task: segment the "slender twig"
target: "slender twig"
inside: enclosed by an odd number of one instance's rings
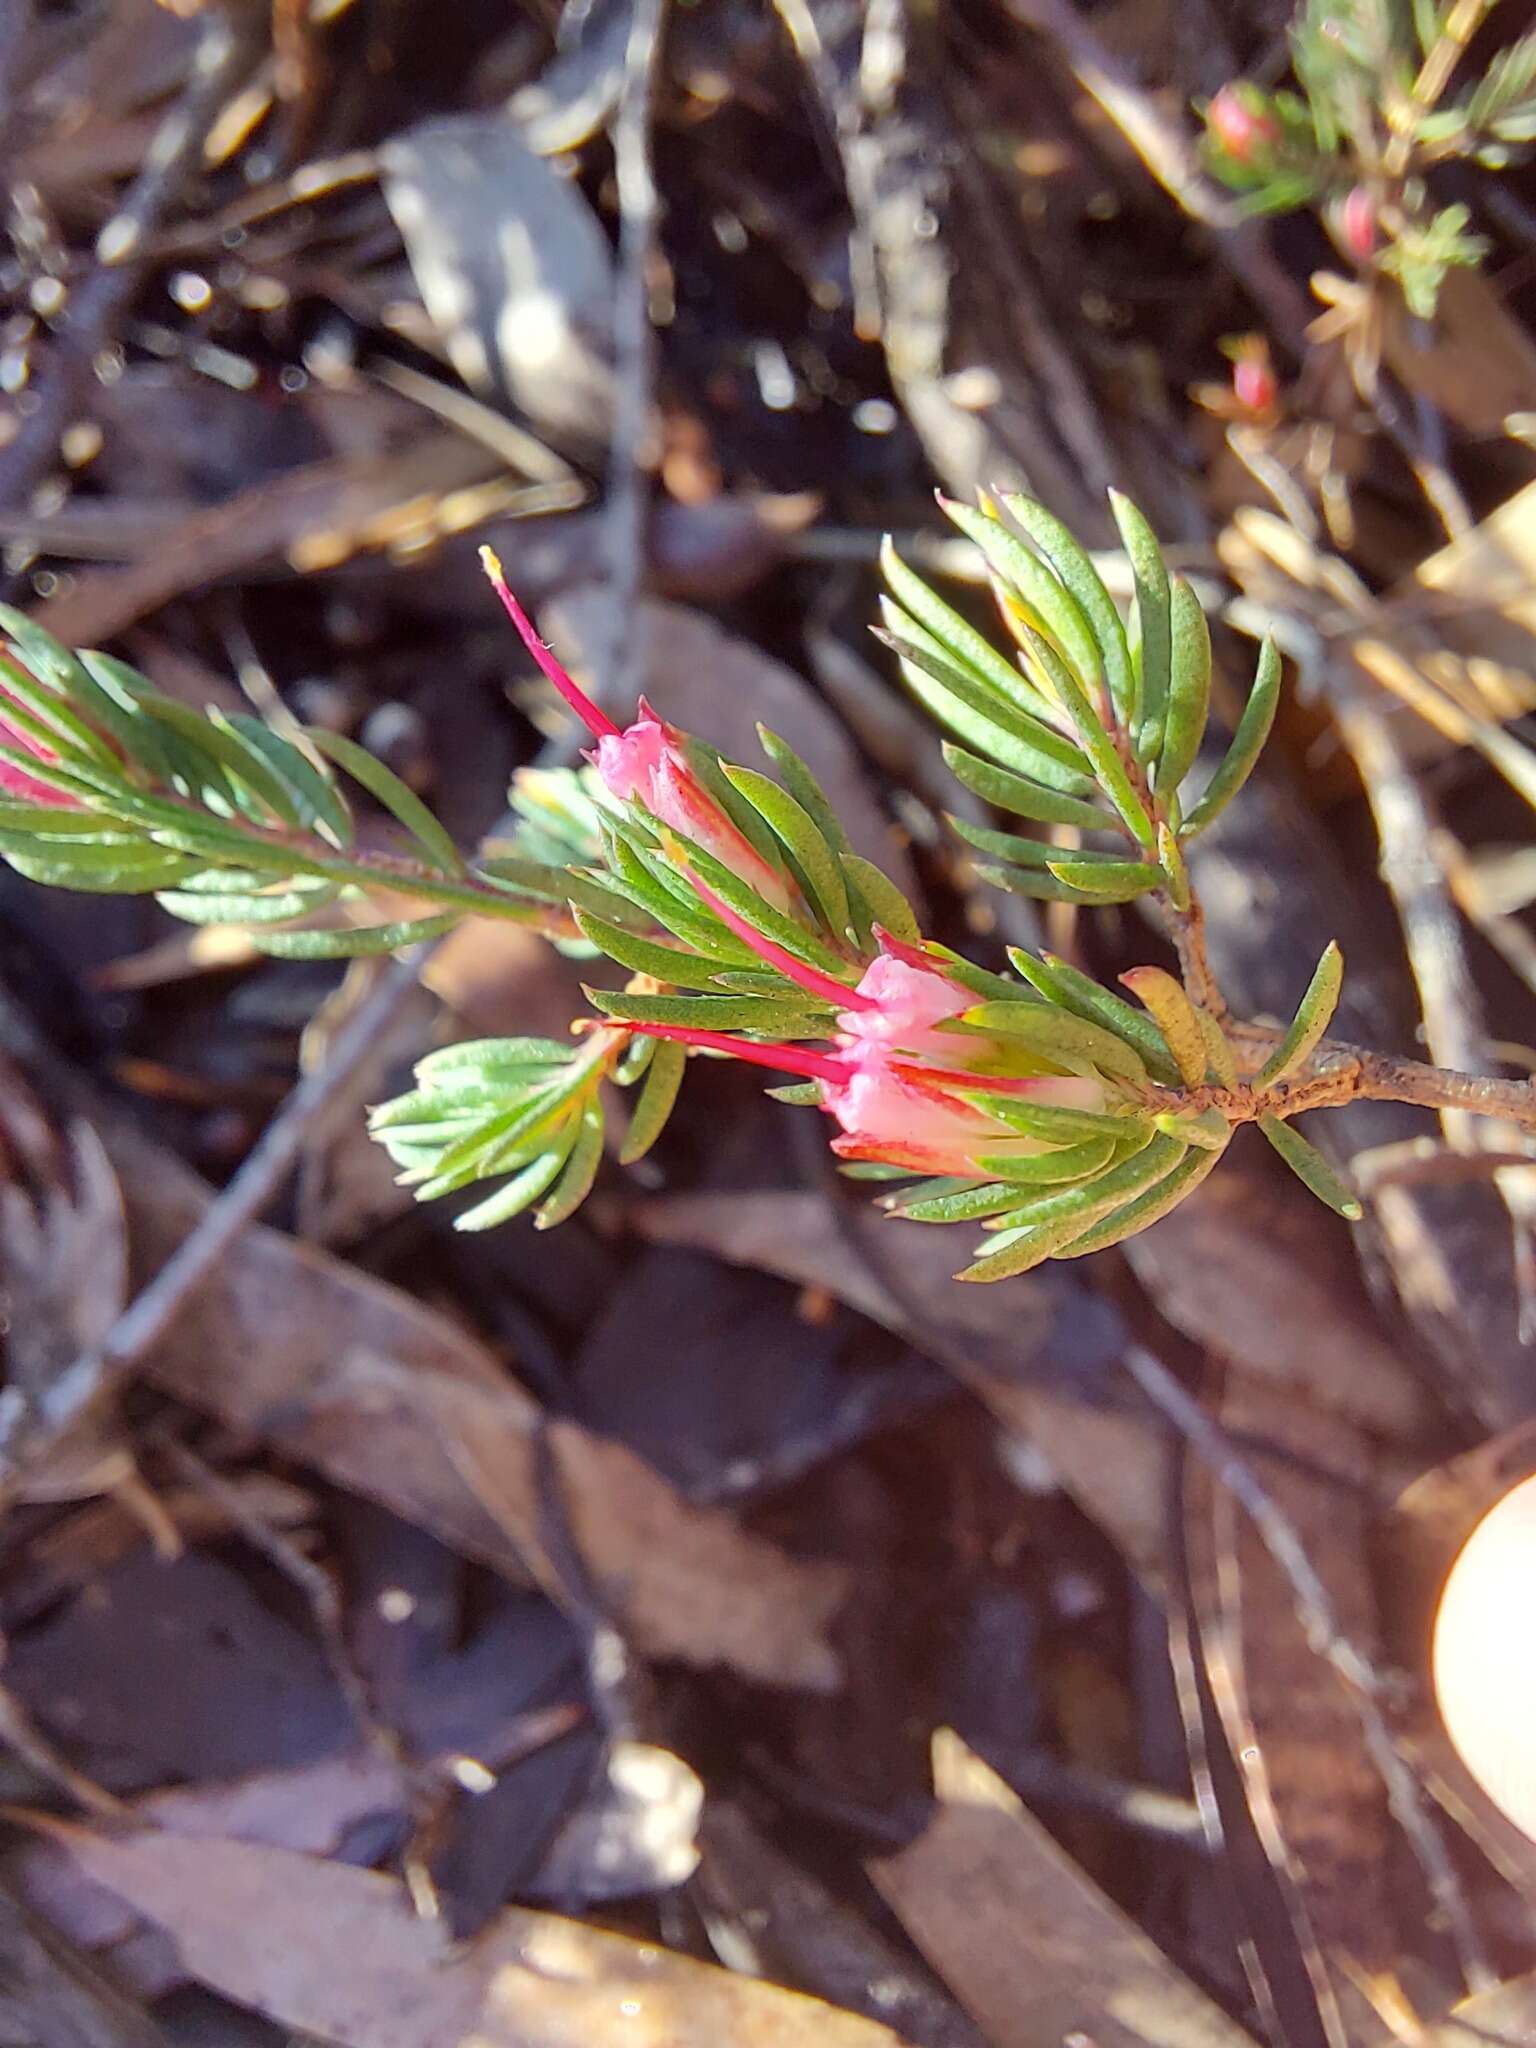
[[[1334,670],[1333,710],[1342,738],[1361,775],[1380,845],[1380,873],[1397,912],[1423,1015],[1425,1039],[1436,1064],[1471,1072],[1488,1064],[1488,1038],[1459,919],[1434,853],[1436,821],[1428,800],[1408,766],[1389,723],[1372,699]],[[1449,1142],[1464,1149],[1478,1142],[1464,1111],[1446,1110],[1443,1120]]]

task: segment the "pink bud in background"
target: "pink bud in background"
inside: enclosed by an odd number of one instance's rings
[[[1246,336],[1237,346],[1233,361],[1232,380],[1233,394],[1238,404],[1245,412],[1257,417],[1269,413],[1277,403],[1279,390],[1278,381],[1265,339],[1259,335]]]
[[[1354,186],[1339,206],[1338,219],[1340,236],[1347,251],[1361,261],[1369,260],[1376,251],[1378,237],[1377,216],[1374,198],[1364,186]]]
[[[1205,117],[1209,131],[1230,157],[1245,165],[1281,140],[1281,130],[1275,119],[1266,109],[1256,88],[1231,83],[1221,89],[1207,105]]]

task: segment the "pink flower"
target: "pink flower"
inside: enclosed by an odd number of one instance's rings
[[[959,1054],[964,1042],[956,1034],[939,1031],[934,1027],[972,1007],[978,999],[958,983],[937,971],[883,952],[865,971],[855,990],[867,1003],[840,1013],[836,1021],[844,1040],[918,1053]]]
[[[783,875],[761,855],[714,797],[700,783],[688,759],[681,732],[657,718],[642,697],[638,718],[622,729],[590,699],[539,638],[530,619],[505,582],[499,562],[491,549],[481,548],[482,565],[505,610],[538,666],[599,743],[592,758],[605,787],[620,801],[639,801],[662,823],[696,843],[781,912],[790,908],[789,892]]]
[[[681,732],[657,718],[642,697],[639,717],[624,730],[600,734],[593,759],[607,791],[620,801],[638,801],[660,821],[704,849],[781,912],[788,909],[790,899],[784,879],[757,850],[719,804],[700,783],[689,762]]]
[[[917,1065],[895,1060],[882,1048],[867,1043],[843,1055],[843,1078],[820,1082],[824,1103],[843,1130],[832,1149],[844,1158],[879,1161],[933,1174],[974,1176],[978,1156],[1033,1156],[1051,1149],[952,1094]],[[1037,1104],[1097,1111],[1104,1107],[1104,1090],[1095,1080],[1054,1077],[998,1084],[959,1074],[977,1086],[1005,1087],[1008,1093]]]

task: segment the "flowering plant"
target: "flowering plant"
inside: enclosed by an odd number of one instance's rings
[[[1470,229],[1470,210],[1462,201],[1437,206],[1428,181],[1434,166],[1454,157],[1502,169],[1536,139],[1536,36],[1526,35],[1497,52],[1480,77],[1450,98],[1453,73],[1494,0],[1414,0],[1403,7],[1373,0],[1302,0],[1289,37],[1299,92],[1267,91],[1247,79],[1230,82],[1203,105],[1206,163],[1252,214],[1277,214],[1315,206],[1339,249],[1362,269],[1395,276],[1411,313],[1432,318],[1447,271],[1479,264],[1488,244]]]
[[[1208,725],[1212,646],[1199,600],[1168,572],[1147,521],[1123,498],[1113,504],[1135,590],[1127,621],[1074,536],[1038,502],[1015,496],[944,508],[983,556],[1014,653],[1003,653],[886,547],[882,635],[908,688],[952,736],[944,754],[957,779],[1024,830],[953,820],[998,888],[1090,908],[1148,898],[1174,939],[1180,972],[1149,965],[1122,975],[1123,996],[1058,957],[1009,948],[1007,974],[924,937],[912,907],[884,872],[853,851],[825,792],[785,743],[760,727],[769,773],[728,762],[642,705],[621,728],[553,658],[486,553],[490,578],[530,654],[592,736],[584,770],[524,773],[512,795],[524,822],[514,848],[464,855],[419,798],[358,745],[322,730],[279,735],[257,719],[191,711],[109,656],[70,653],[19,614],[0,608],[12,645],[0,682],[0,856],[33,880],[78,889],[150,892],[179,918],[242,925],[261,950],[307,959],[390,951],[436,936],[470,913],[513,919],[626,971],[622,989],[593,987],[572,1039],[511,1038],[452,1045],[419,1063],[414,1090],[374,1110],[371,1130],[424,1201],[494,1183],[456,1222],[480,1230],[534,1207],[541,1228],[566,1218],[590,1190],[604,1151],[606,1086],[637,1090],[618,1157],[638,1160],[664,1129],[691,1055],[724,1056],[785,1076],[772,1093],[825,1115],[846,1171],[892,1182],[884,1206],[919,1222],[979,1224],[982,1238],[961,1278],[988,1281],[1108,1246],[1155,1221],[1212,1172],[1236,1128],[1251,1121],[1314,1193],[1350,1219],[1361,1204],[1292,1119],[1363,1094],[1484,1111],[1536,1130],[1531,1085],[1461,1076],[1326,1040],[1343,966],[1330,944],[1286,1030],[1232,1019],[1210,969],[1184,851],[1238,793],[1260,755],[1277,707],[1281,663],[1267,642],[1237,730],[1196,796],[1191,791]],[[388,854],[359,848],[338,768],[393,816],[403,840]],[[406,900],[410,915],[379,918],[380,897]]]

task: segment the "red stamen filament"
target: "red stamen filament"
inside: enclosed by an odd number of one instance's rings
[[[702,1049],[719,1051],[741,1061],[835,1084],[844,1083],[848,1077],[847,1063],[837,1056],[807,1048],[781,1044],[761,1044],[714,1031],[678,1025],[650,1024],[614,1019],[615,1025],[640,1036],[673,1040]]]
[[[621,728],[592,701],[563,667],[539,636],[532,622],[507,585],[499,560],[489,547],[481,546],[480,557],[482,567],[528,652],[568,705],[596,737],[619,736]]]

